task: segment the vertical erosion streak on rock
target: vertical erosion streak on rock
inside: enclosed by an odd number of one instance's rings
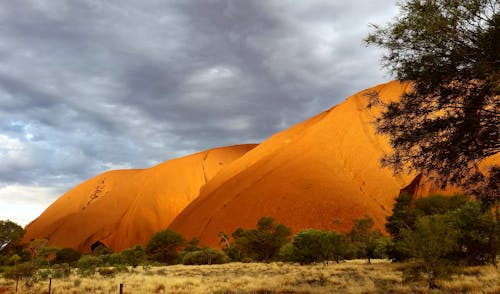
[[[203,157],[201,165],[202,171],[203,172],[204,184],[207,184],[208,182],[207,172],[206,169],[205,165],[210,152],[211,151],[207,151]],[[200,188],[201,189],[203,186],[200,187]]]

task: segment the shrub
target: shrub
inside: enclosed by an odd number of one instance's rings
[[[219,264],[227,263],[229,259],[226,254],[217,249],[211,248],[203,248],[205,249],[190,252],[186,253],[183,259],[183,264],[188,265]]]
[[[81,257],[81,253],[71,248],[64,248],[62,249],[56,253],[56,256],[54,262],[55,264],[59,264],[64,263],[73,264],[77,262]]]
[[[79,272],[82,276],[86,276],[93,275],[95,272],[97,267],[101,265],[102,265],[102,261],[100,257],[89,255],[85,255],[79,259],[77,263],[78,269],[79,267]]]
[[[146,260],[146,254],[144,248],[140,245],[138,245],[133,248],[126,249],[124,250],[120,253],[122,261],[120,264],[126,264],[135,267],[142,263]]]
[[[112,254],[101,256],[101,260],[102,259],[104,264],[107,265],[113,266],[114,265],[124,264],[124,260],[121,253],[112,253]]]
[[[280,260],[289,262],[293,262],[296,261],[298,254],[298,250],[291,241],[288,243],[287,243],[280,248],[278,255]]]
[[[4,273],[4,278],[8,279],[17,280],[24,278],[29,278],[33,277],[37,270],[37,268],[31,263],[22,263],[15,266],[5,272]]]

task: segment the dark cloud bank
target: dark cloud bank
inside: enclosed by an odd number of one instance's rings
[[[29,210],[20,222],[25,222],[39,214],[44,207],[73,185],[108,169],[149,166],[167,159],[218,146],[259,142],[271,135],[330,107],[357,91],[390,79],[380,68],[378,61],[381,52],[363,46],[362,39],[367,34],[369,22],[384,23],[397,13],[394,1],[128,1],[101,1],[17,0],[0,2],[0,218],[15,218],[16,209]]]

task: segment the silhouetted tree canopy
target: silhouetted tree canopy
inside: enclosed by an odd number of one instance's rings
[[[400,15],[384,27],[373,25],[373,32],[364,40],[369,44],[386,49],[382,62],[400,81],[413,81],[414,89],[401,97],[400,101],[385,103],[385,109],[376,122],[378,132],[388,135],[394,152],[383,158],[382,163],[400,172],[407,168],[429,175],[440,174],[436,181],[442,185],[453,184],[460,185],[483,201],[484,206],[498,205],[499,198],[500,166],[490,166],[488,173],[480,171],[477,166],[484,158],[497,154],[500,148],[500,0],[411,0],[400,3]]]

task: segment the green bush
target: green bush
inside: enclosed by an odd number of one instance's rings
[[[117,265],[125,264],[125,261],[122,255],[122,253],[113,253],[105,256],[101,256],[101,259],[103,259],[104,264],[112,266]]]
[[[229,259],[225,253],[219,250],[212,248],[205,248],[201,250],[192,251],[185,254],[183,260],[183,264],[188,265],[220,264],[227,263]]]
[[[298,254],[298,250],[291,241],[290,243],[287,243],[281,247],[278,254],[279,258],[279,260],[283,261],[292,262],[296,261]]]
[[[81,257],[81,253],[71,248],[64,248],[59,251],[56,254],[54,261],[55,264],[60,264],[64,263],[73,264],[77,262]]]
[[[93,275],[95,272],[97,267],[102,265],[102,261],[100,257],[89,255],[84,255],[78,260],[77,265],[80,275],[85,276]]]
[[[120,253],[122,259],[122,263],[119,264],[124,264],[129,265],[135,268],[136,267],[146,261],[147,255],[146,257],[146,253],[144,249],[141,245],[138,245],[133,248],[129,248],[124,250]]]
[[[309,229],[300,232],[295,235],[291,243],[288,243],[281,247],[279,252],[280,260],[286,261],[299,262],[302,264],[308,264],[316,262],[326,262],[334,259],[337,263],[346,258],[353,250],[348,238],[346,235],[338,233],[334,231],[327,231],[321,230]]]
[[[31,263],[21,263],[4,272],[4,278],[8,279],[17,280],[23,278],[32,278],[38,269]]]

